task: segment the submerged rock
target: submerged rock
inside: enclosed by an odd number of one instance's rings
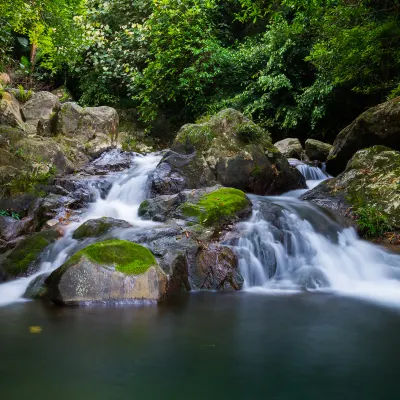
[[[302,145],[298,139],[296,138],[287,138],[282,140],[275,143],[274,144],[275,147],[287,158],[292,158],[303,159],[304,155],[304,151]]]
[[[305,143],[305,153],[307,157],[311,160],[317,160],[323,162],[325,162],[327,159],[331,150],[332,150],[333,146],[329,144],[313,139],[307,139]]]
[[[18,244],[3,260],[0,266],[0,280],[5,281],[13,279],[18,277],[31,275],[33,273],[37,271],[40,266],[41,258],[47,247],[57,239],[59,235],[56,231],[50,230],[48,231],[36,233],[18,243]]]
[[[357,151],[375,145],[382,145],[387,146],[395,150],[400,150],[400,96],[394,99],[378,105],[367,110],[357,118],[348,126],[341,131],[335,140],[327,162],[327,170],[331,175],[336,175],[344,171],[347,163]]]
[[[99,237],[110,231],[114,229],[123,228],[129,228],[133,226],[125,221],[112,218],[102,217],[104,218],[95,219],[87,221],[77,228],[74,232],[72,237],[75,239],[83,239],[93,237]]]
[[[164,157],[156,169],[152,182],[152,196],[174,194],[186,189],[195,189],[206,186],[212,186],[218,183],[248,192],[259,194],[276,194],[291,190],[305,187],[305,181],[300,172],[290,166],[284,156],[272,144],[268,133],[234,109],[227,109],[210,118],[209,121],[199,124],[190,124],[183,126],[178,133],[170,151]]]
[[[76,305],[93,302],[144,300],[157,301],[162,300],[166,293],[167,277],[158,265],[154,257],[148,249],[137,244],[121,240],[110,240],[93,244],[84,248],[73,256],[64,264],[50,275],[46,280],[49,298],[57,304],[70,305]]]
[[[328,207],[338,211],[341,215],[346,215],[350,207],[356,207],[360,206],[374,207],[380,210],[388,217],[390,224],[396,227],[400,227],[400,152],[395,151],[383,146],[375,146],[370,148],[358,151],[349,162],[345,171],[333,179],[327,180],[312,190],[303,195],[301,199],[312,201],[322,206]]]

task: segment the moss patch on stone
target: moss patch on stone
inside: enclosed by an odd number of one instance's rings
[[[68,267],[72,264],[76,263],[81,257],[86,257],[92,261],[101,265],[114,266],[116,270],[127,275],[139,275],[144,273],[151,267],[157,265],[156,261],[150,250],[138,244],[122,240],[109,240],[92,244],[81,250],[73,256],[70,259],[64,266]]]
[[[229,218],[235,215],[248,206],[249,202],[244,192],[237,189],[227,188],[222,188],[201,197],[197,203],[186,203],[181,207],[185,216],[197,218],[202,225],[209,226],[225,222]]]
[[[25,275],[39,258],[42,253],[48,245],[55,241],[58,235],[55,231],[47,231],[43,232],[40,232],[33,235],[24,240],[8,255],[3,264],[6,273],[13,277]]]
[[[176,141],[185,146],[190,145],[194,147],[197,151],[203,151],[207,149],[214,137],[214,134],[212,130],[208,125],[204,124],[189,124],[184,126],[183,126],[177,136]]]
[[[77,228],[73,234],[73,239],[82,239],[90,237],[98,237],[102,235],[115,228],[126,228],[131,226],[130,224],[124,221],[105,217],[101,218],[87,221]]]

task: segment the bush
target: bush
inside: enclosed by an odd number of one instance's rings
[[[362,236],[367,237],[373,237],[382,236],[384,233],[392,230],[392,228],[388,221],[387,217],[378,207],[366,205],[358,207],[353,211],[356,216],[356,222]]]

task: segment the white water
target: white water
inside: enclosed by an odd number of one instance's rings
[[[31,276],[0,284],[0,306],[12,303],[18,301],[25,301],[22,297],[30,283],[38,276],[52,271],[61,266],[74,251],[78,242],[71,237],[76,228],[89,219],[94,219],[104,217],[110,217],[127,221],[137,227],[146,227],[155,223],[148,221],[143,221],[138,215],[138,209],[142,201],[146,199],[148,177],[155,169],[162,156],[155,154],[150,154],[145,156],[135,155],[134,165],[130,170],[120,175],[113,185],[106,199],[101,199],[99,192],[95,202],[91,204],[88,210],[82,217],[79,223],[73,223],[65,227],[64,237],[55,243],[46,254],[38,272]]]
[[[300,201],[290,192],[289,196],[273,197],[251,196],[254,206],[250,221],[239,224],[240,238],[234,247],[240,258],[240,268],[245,280],[245,290],[260,292],[282,291],[314,290],[331,291],[393,305],[400,306],[400,256],[386,251],[380,247],[359,239],[354,228],[345,228],[324,210],[310,203]],[[281,206],[281,210],[275,209],[276,218],[263,210],[268,210],[271,205]]]

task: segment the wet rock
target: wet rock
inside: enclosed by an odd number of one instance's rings
[[[103,217],[104,218],[95,219],[87,221],[80,226],[74,231],[73,236],[74,239],[83,239],[93,237],[99,237],[110,231],[114,229],[120,229],[129,228],[133,226],[125,221],[111,218]]]
[[[275,143],[274,144],[275,147],[287,158],[292,158],[303,159],[304,153],[304,152],[303,148],[300,142],[297,138],[287,138],[282,140]]]
[[[144,201],[140,206],[139,211],[139,215],[146,219],[152,219],[156,221],[165,221],[169,219],[179,219],[188,221],[192,223],[199,224],[217,229],[224,225],[231,224],[241,219],[248,217],[251,213],[251,203],[244,193],[237,189],[227,188],[223,188],[219,186],[206,188],[181,191],[179,194],[167,196],[159,196],[155,198]]]
[[[47,231],[36,233],[21,241],[3,260],[0,266],[3,276],[3,280],[10,280],[18,277],[31,275],[33,273],[37,271],[40,266],[41,258],[46,250],[46,248],[58,238],[58,232],[50,230]]]
[[[312,201],[320,205],[333,209],[343,215],[348,215],[351,207],[365,206],[380,209],[388,218],[391,225],[400,227],[400,153],[383,146],[375,146],[370,148],[358,151],[349,162],[345,171],[335,178],[329,180],[322,183],[312,190],[303,195],[301,199]]]
[[[191,124],[183,126],[179,132],[169,152],[163,158],[155,171],[152,183],[152,196],[178,193],[185,189],[195,189],[220,183],[225,186],[239,189],[248,192],[260,194],[273,194],[282,193],[289,190],[305,187],[305,181],[300,172],[290,166],[285,158],[271,143],[268,133],[235,110],[227,109],[219,113],[203,124]]]
[[[23,296],[24,298],[34,300],[38,300],[43,299],[46,297],[47,293],[47,288],[45,284],[45,281],[50,274],[49,273],[45,273],[38,276],[34,279],[32,281],[28,286]]]
[[[60,103],[58,97],[51,93],[43,91],[34,93],[28,101],[21,108],[22,113],[27,129],[33,133],[36,133],[42,136],[50,136],[54,133],[56,120],[56,116],[60,108]]]
[[[48,296],[55,304],[70,305],[76,305],[94,302],[125,301],[140,300],[160,301],[165,297],[167,282],[167,277],[158,265],[154,257],[149,250],[137,244],[119,240],[112,240],[93,244],[83,249],[70,258],[66,263],[52,273],[45,281],[48,288]]]
[[[184,292],[189,292],[191,289],[189,282],[188,267],[188,263],[187,258],[184,252],[176,253],[168,253],[162,258],[160,262],[160,266],[167,275],[168,276],[168,280],[166,292],[167,296]]]
[[[191,272],[191,285],[193,289],[202,290],[240,290],[244,281],[239,271],[238,264],[238,259],[235,253],[230,248],[222,246],[211,246],[206,249],[202,249],[197,255],[195,268]]]
[[[327,161],[327,171],[333,175],[337,175],[345,170],[347,163],[357,151],[375,145],[383,145],[391,148],[395,150],[400,150],[400,142],[399,138],[400,132],[400,96],[369,109],[362,114],[357,118],[348,126],[341,131],[335,140]]]
[[[305,143],[305,153],[307,157],[311,160],[317,160],[322,162],[326,161],[329,154],[333,147],[332,145],[313,139],[307,139]]]
[[[85,167],[85,172],[91,174],[98,175],[107,174],[111,172],[117,172],[122,171],[128,169],[133,166],[136,154],[131,152],[124,152],[118,149],[113,149],[109,151],[104,153],[98,158],[93,161]]]

